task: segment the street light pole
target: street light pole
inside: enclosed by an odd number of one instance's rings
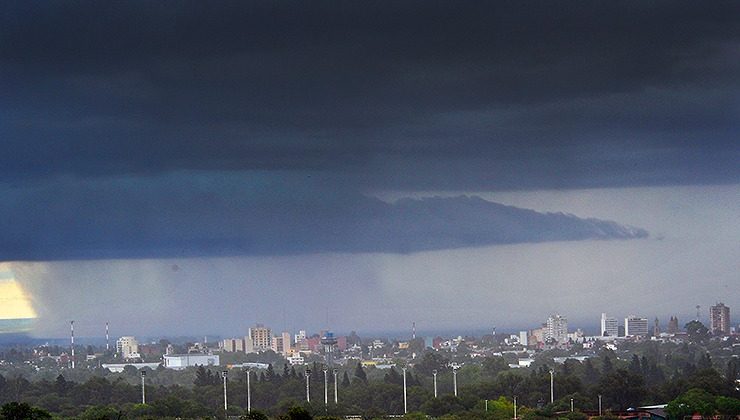
[[[251,413],[251,393],[250,380],[250,376],[251,376],[249,368],[247,366],[246,371],[246,377],[247,397],[247,407],[248,413]]]
[[[334,400],[335,404],[338,404],[338,369],[333,369],[334,381]]]
[[[306,400],[309,404],[310,402],[310,379],[311,371],[310,369],[306,369],[305,373],[306,383]]]
[[[403,387],[404,407],[404,414],[407,414],[407,388],[406,373],[407,369],[408,368],[404,367],[402,368],[403,374]]]
[[[325,406],[328,406],[328,370],[326,369],[323,370],[324,374],[324,386]]]
[[[549,374],[550,372],[550,388],[551,404],[554,403],[554,369],[550,369]]]
[[[226,416],[228,417],[228,413],[227,392],[227,380],[228,372],[229,371],[225,370],[222,373],[223,380],[224,394],[224,408]]]
[[[437,398],[438,394],[437,389],[437,376],[438,372],[435,368],[432,372],[433,374],[434,393],[434,397]]]
[[[140,372],[141,380],[142,400],[142,404],[146,404],[145,391],[145,383],[146,371],[142,369]]]

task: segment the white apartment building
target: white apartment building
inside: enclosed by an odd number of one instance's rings
[[[119,338],[116,342],[116,352],[124,359],[133,359],[140,358],[140,355],[138,351],[138,343],[134,336],[124,336]]]
[[[648,318],[639,317],[634,315],[630,315],[625,318],[625,336],[630,337],[646,337],[648,334]]]
[[[553,341],[559,344],[568,342],[568,324],[567,319],[559,314],[554,314],[547,318],[545,337],[545,341]]]
[[[601,327],[600,334],[601,336],[616,337],[618,336],[619,328],[618,322],[616,318],[612,317],[608,317],[606,313],[601,313]]]

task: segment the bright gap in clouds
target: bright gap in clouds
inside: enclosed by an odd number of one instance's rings
[[[0,264],[0,320],[24,320],[36,318],[37,314],[26,292],[15,279],[7,264]],[[16,328],[9,324],[5,327],[0,327],[0,332],[12,332]],[[6,328],[12,331],[2,331]]]

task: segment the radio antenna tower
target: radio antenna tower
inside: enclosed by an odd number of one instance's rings
[[[106,351],[107,353],[110,349],[109,344],[109,324],[107,321],[105,324],[106,346]]]
[[[74,336],[74,320],[70,321],[71,335],[71,368],[75,370],[75,355]]]

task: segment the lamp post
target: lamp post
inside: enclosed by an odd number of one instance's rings
[[[223,382],[224,392],[224,408],[226,416],[228,417],[228,413],[227,392],[227,380],[228,372],[229,371],[226,370],[222,371]]]
[[[518,419],[517,418],[517,396],[515,396],[513,397],[514,409],[514,420]]]
[[[245,368],[246,377],[247,403],[247,407],[248,413],[251,413],[251,394],[250,379],[251,373],[249,367]]]
[[[602,415],[602,396],[600,393],[598,396],[598,401],[599,417],[603,416]]]
[[[438,394],[437,389],[437,376],[438,372],[435,368],[432,372],[433,374],[434,393],[434,397],[437,398]]]
[[[574,410],[574,400],[572,397],[570,400],[570,411],[573,412]]]
[[[324,392],[325,402],[325,406],[328,406],[328,371],[325,367],[325,369],[323,369],[324,375]]]
[[[142,400],[142,404],[146,404],[145,391],[145,382],[146,372],[143,368],[141,371],[140,369],[141,384]]]
[[[306,385],[306,400],[309,404],[310,402],[310,381],[311,369],[306,369],[305,371]]]
[[[334,400],[335,404],[338,404],[338,369],[333,369],[334,381]]]
[[[404,414],[407,414],[407,390],[406,373],[407,369],[408,368],[404,367],[402,368],[403,374],[403,387],[404,407]]]
[[[457,383],[457,367],[453,367],[453,378],[454,396],[456,397],[458,396]]]
[[[554,369],[550,369],[549,371],[550,375],[550,390],[551,404],[554,403]]]

